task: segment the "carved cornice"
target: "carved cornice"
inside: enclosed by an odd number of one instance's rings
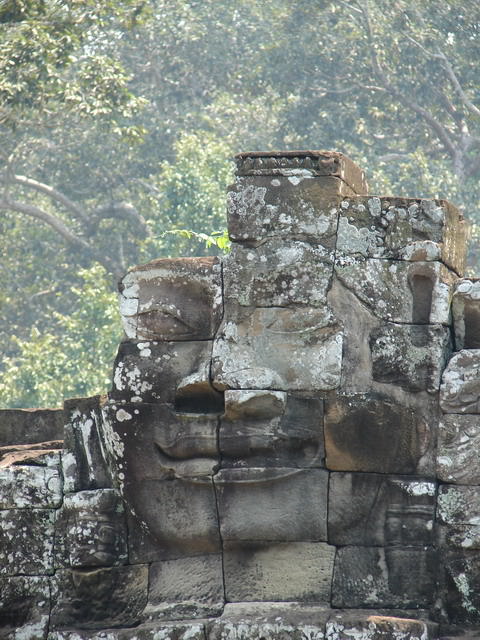
[[[340,179],[347,183],[356,194],[366,194],[368,189],[364,173],[359,167],[346,156],[341,153],[333,151],[296,150],[291,151],[246,152],[235,155],[238,176],[273,176],[277,175],[286,176],[301,175],[320,176],[324,177],[328,176]]]

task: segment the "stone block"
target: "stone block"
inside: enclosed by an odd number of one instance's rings
[[[341,611],[332,613],[331,618],[327,621],[325,631],[325,640],[438,640],[438,625],[428,620],[413,619],[414,615],[407,618],[404,612],[402,617],[397,617],[392,611],[392,615],[385,615],[385,612],[368,612],[361,610],[357,611]]]
[[[323,401],[317,398],[307,397],[279,391],[259,390],[226,390],[225,395],[225,415],[221,419],[219,433],[219,444],[223,467],[260,467],[264,466],[277,467],[287,466],[294,467],[324,467],[323,422]]]
[[[453,294],[452,303],[452,310],[455,342],[456,350],[469,349],[480,349],[480,281],[473,279],[465,279],[459,281],[456,286]]]
[[[133,628],[112,628],[100,631],[78,630],[58,630],[50,634],[48,640],[164,640],[205,640],[205,632],[204,623],[190,621],[185,623],[179,622],[159,622],[148,624],[142,624]]]
[[[112,487],[112,481],[105,458],[101,438],[102,405],[107,401],[105,397],[96,396],[88,398],[80,398],[65,400],[64,409],[66,417],[64,450],[62,454],[62,465],[64,480],[64,489],[66,493],[92,489],[107,488]]]
[[[86,629],[104,629],[110,627],[138,625],[147,602],[148,578],[148,565],[137,565],[129,567],[100,568],[89,570],[70,570],[66,569],[57,571],[52,586],[52,602],[51,621],[53,629],[71,628]]]
[[[259,308],[255,309],[244,309],[240,317],[233,314],[224,323],[214,344],[212,362],[213,385],[220,389],[274,389],[286,391],[309,390],[330,390],[336,388],[340,382],[343,337],[340,329],[325,310],[310,308],[297,309],[291,308]]]
[[[433,544],[433,527],[435,512],[436,483],[420,478],[414,478],[407,476],[387,476],[379,474],[357,473],[330,473],[328,519],[328,540],[330,544],[343,545],[383,546],[387,545],[418,546]]]
[[[343,182],[350,189],[358,194],[367,194],[368,187],[364,171],[349,158],[340,152],[321,150],[295,150],[293,151],[274,151],[244,152],[236,155],[237,175],[242,176],[317,176],[323,178],[334,178]]]
[[[375,315],[380,319],[388,322],[422,324],[440,324],[449,325],[451,321],[450,312],[450,302],[456,275],[439,262],[405,262],[396,260],[356,258],[339,254],[336,259],[335,273],[343,285],[348,289]]]
[[[450,331],[447,327],[440,325],[405,325],[389,323],[372,331],[370,335],[370,345],[372,361],[372,375],[374,380],[397,385],[409,391],[415,392],[424,390],[433,393],[438,393],[442,374],[451,351]]]
[[[480,526],[480,488],[476,486],[442,485],[439,488],[438,499],[437,516],[440,522],[446,524],[464,524]]]
[[[65,496],[64,503],[58,514],[56,522],[56,542],[55,546],[56,562],[61,566],[81,567],[108,566],[127,563],[127,535],[123,504],[120,496],[115,489],[99,489],[90,491],[83,491]]]
[[[209,413],[222,413],[222,400],[211,386],[209,373],[212,350],[212,341],[198,341],[196,342],[163,342],[159,343],[141,342],[124,342],[120,345],[114,366],[113,385],[109,397],[114,400],[129,402],[143,402],[147,403],[166,402],[173,404],[177,402],[183,407],[192,412]]]
[[[470,350],[462,350],[452,356],[443,374],[440,392],[440,405],[444,413],[469,414],[476,414],[480,413],[480,349],[474,349]]]
[[[62,499],[62,481],[58,467],[37,466],[29,465],[15,465],[0,469],[0,509],[22,509],[45,508],[54,508],[60,506]]]
[[[449,201],[391,197],[364,197],[345,198],[341,203],[338,229],[337,250],[345,254],[376,258],[385,258],[409,261],[441,261],[461,276],[465,267],[467,226],[459,211]]]
[[[329,602],[335,549],[325,543],[295,542],[274,544],[266,542],[230,548],[227,544],[224,553],[224,569],[226,598],[228,602],[248,601],[274,601]]]
[[[62,409],[2,409],[0,412],[0,445],[19,444],[26,444],[39,443],[51,440],[63,440],[64,413]]]
[[[480,415],[465,415],[445,414],[441,419],[438,430],[437,459],[437,475],[440,480],[449,483],[471,485],[480,485],[480,460],[478,453],[480,446]]]
[[[0,511],[0,574],[5,575],[23,574],[28,575],[47,575],[53,573],[54,514],[54,510],[46,509],[8,509]]]
[[[267,640],[304,640],[308,638],[312,640],[324,640],[325,623],[332,611],[320,604],[310,605],[306,603],[284,602],[250,602],[246,603],[226,603],[222,617],[207,622],[206,637],[210,640],[251,640],[255,638],[263,638]]]
[[[173,258],[159,259],[134,268],[126,274],[119,285],[120,295],[120,309],[123,327],[128,338],[143,341],[161,341],[204,340],[213,338],[221,318],[223,308],[221,274],[221,264],[217,257],[205,257],[203,258]]]
[[[442,602],[443,614],[451,623],[465,627],[474,624],[480,624],[480,550],[466,550],[452,549],[442,551],[440,556],[439,587],[439,596]]]
[[[19,444],[5,445],[0,447],[0,469],[3,469],[16,466],[40,466],[58,469],[60,465],[60,454],[63,447],[63,440],[56,440],[39,443],[27,444]]]
[[[326,303],[326,295],[332,278],[334,252],[321,246],[293,240],[286,244],[282,239],[274,238],[255,248],[248,248],[234,245],[231,252],[224,261],[224,284],[226,301],[232,300],[242,306],[251,307],[285,307],[298,304],[313,307],[324,307]]]
[[[436,524],[436,543],[438,548],[443,548],[471,550],[480,550],[480,526],[473,524]]]
[[[152,563],[149,572],[149,593],[148,604],[144,612],[144,618],[155,620],[166,618],[174,619],[216,616],[222,613],[224,605],[224,593],[222,559],[222,554],[211,554],[209,555],[190,557]]]
[[[369,547],[347,546],[338,549],[335,558],[335,567],[332,588],[332,606],[339,608],[391,608],[414,609],[428,607],[433,603],[435,592],[437,560],[436,553],[432,547]]]
[[[325,434],[326,468],[335,471],[352,471],[402,474],[421,473],[423,468],[429,469],[429,455],[433,456],[431,448],[437,423],[435,417],[425,415],[419,410],[415,410],[381,394],[372,393],[340,396],[334,399],[325,401],[325,419],[324,426]]]
[[[48,578],[19,576],[17,577],[0,577],[0,637],[4,640],[45,640],[48,632],[50,604],[50,592]]]
[[[253,247],[272,237],[284,238],[292,237],[310,242],[318,243],[327,248],[334,248],[338,216],[338,207],[341,193],[345,188],[342,182],[335,178],[323,180],[299,173],[291,176],[278,176],[237,177],[234,185],[230,187],[227,196],[227,215],[229,236],[233,241]]]
[[[242,469],[222,469],[214,478],[217,496],[221,535],[224,541],[325,541],[327,537],[327,507],[328,473],[322,469],[266,468],[246,468]]]
[[[146,479],[138,484],[124,486],[127,505],[132,509],[137,520],[154,539],[156,550],[156,559],[165,559],[198,554],[216,553],[220,551],[220,541],[214,488],[211,477],[196,477],[168,480]],[[129,533],[129,549],[135,548],[138,541]]]

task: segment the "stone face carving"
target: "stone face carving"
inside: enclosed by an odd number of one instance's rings
[[[213,338],[222,310],[221,277],[221,267],[217,259],[207,258],[197,259],[181,258],[169,260],[160,260],[145,266],[136,267],[123,279],[120,288],[120,306],[125,332],[128,338],[147,341],[184,340],[193,340]]]
[[[112,387],[107,397],[67,400],[63,413],[0,412],[0,635],[13,639],[90,640],[289,640],[436,640],[449,632],[448,626],[480,624],[478,573],[480,558],[480,467],[478,462],[480,317],[476,280],[463,280],[466,226],[459,212],[446,201],[368,196],[364,173],[341,153],[308,151],[239,154],[238,175],[228,194],[228,228],[234,246],[227,258],[162,259],[132,269],[120,282],[120,306],[125,334],[114,365]],[[65,424],[63,444],[58,442],[58,420]]]

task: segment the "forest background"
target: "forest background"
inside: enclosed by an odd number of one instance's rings
[[[158,257],[215,253],[225,242],[225,190],[233,175],[232,156],[238,151],[307,148],[340,150],[366,169],[372,193],[447,198],[461,207],[474,226],[468,267],[473,274],[479,263],[480,96],[478,66],[480,58],[480,4],[475,0],[351,0],[190,0],[0,0],[0,352],[0,407],[60,406],[63,398],[104,392],[108,387],[113,359],[121,335],[115,293],[117,279],[132,265]],[[208,248],[200,236],[174,232],[181,229],[216,237],[217,243]]]

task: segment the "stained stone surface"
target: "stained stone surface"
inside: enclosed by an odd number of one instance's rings
[[[221,614],[225,603],[223,583],[223,562],[221,554],[210,554],[201,556],[188,557],[152,563],[149,570],[149,592],[148,603],[143,615],[145,619],[174,618],[178,619],[185,618],[215,616]]]
[[[224,567],[226,601],[234,602],[243,601],[287,601],[295,600],[302,601],[329,602],[335,548],[324,543],[296,542],[275,544],[254,542],[250,545],[245,544],[240,548],[227,545],[224,550]]]
[[[332,588],[332,607],[374,608],[396,608],[412,609],[426,607],[432,605],[437,565],[436,553],[433,547],[403,547],[399,546],[383,547],[368,547],[348,546],[337,549],[335,560],[335,567]]]
[[[370,345],[372,357],[372,370],[373,380],[398,385],[407,390],[415,392],[424,390],[430,393],[437,393],[441,377],[451,351],[450,329],[441,325],[403,325],[390,323],[372,331],[370,335]]]
[[[186,623],[179,622],[165,623],[155,623],[138,626],[131,628],[112,628],[100,631],[55,631],[48,640],[163,640],[205,640],[205,632],[203,623],[188,622]]]
[[[440,324],[449,325],[451,321],[450,302],[455,276],[441,262],[409,262],[396,260],[355,258],[347,255],[343,258],[337,257],[335,268],[336,275],[345,287],[353,292],[355,296],[381,320],[389,322],[423,324]]]
[[[100,436],[102,416],[100,411],[106,399],[99,396],[88,398],[66,400],[64,409],[66,420],[64,431],[64,451],[62,455],[62,468],[64,480],[64,489],[65,493],[90,489],[109,488],[112,484],[112,479],[105,459]]]
[[[24,508],[0,510],[0,575],[8,575],[12,576],[18,574],[34,576],[50,575],[53,571],[54,514],[54,510],[35,508],[30,509]]]
[[[329,191],[325,194],[324,185],[300,171],[295,176],[264,176],[253,179],[239,176],[227,194],[227,211],[228,229],[231,239],[239,243],[254,246],[271,237],[284,237],[293,236],[299,239],[318,243],[327,248],[333,248],[335,244],[335,236],[338,216],[339,196],[344,189],[343,183],[337,179],[328,180]]]
[[[17,509],[50,508],[60,507],[62,499],[62,479],[57,465],[56,467],[29,465],[13,465],[0,469],[0,509]]]
[[[476,414],[480,413],[480,349],[464,349],[453,355],[443,374],[442,383],[440,390],[440,405],[444,413],[471,414]]]
[[[441,261],[462,276],[465,265],[465,246],[467,231],[467,226],[459,210],[444,200],[426,200],[409,198],[373,197],[366,196],[354,198],[345,198],[341,204],[338,229],[337,248],[341,252],[374,258],[390,258],[412,262],[427,261]]]
[[[52,636],[53,640],[99,640],[103,637],[109,640],[157,640],[161,638],[167,640],[206,640],[248,640],[252,638],[263,638],[267,640],[362,640],[432,640],[437,637],[438,625],[427,620],[417,620],[406,617],[395,617],[394,612],[381,611],[377,614],[365,610],[351,611],[337,611],[301,603],[252,603],[247,604],[235,603],[227,604],[222,617],[199,623],[184,623],[180,622],[162,623],[161,626],[143,625],[134,629],[108,629],[103,636],[98,632],[81,631],[75,637],[72,632],[57,632]],[[474,640],[474,636],[462,636],[460,640]]]
[[[431,428],[425,417],[411,409],[394,402],[389,397],[376,394],[358,394],[349,396],[339,396],[334,400],[325,402],[325,432],[326,466],[329,470],[390,473],[415,473],[419,471],[421,460],[428,447],[428,441],[432,437]]]
[[[247,603],[227,603],[223,613],[218,619],[209,621],[206,627],[206,633],[208,640],[247,640],[251,638],[265,638],[265,640],[302,640],[302,638],[310,638],[314,640],[324,640],[325,625],[332,612],[320,603],[313,605],[300,602],[267,602],[251,602]]]
[[[465,279],[458,282],[455,288],[452,301],[452,312],[454,321],[455,339],[456,349],[476,349],[480,348],[480,281],[473,279]]]
[[[66,495],[62,507],[59,511],[56,524],[57,535],[56,552],[56,559],[60,566],[82,567],[103,566],[110,566],[116,564],[125,564],[127,560],[127,533],[123,503],[118,492],[113,489],[101,489],[90,491],[82,491]]]
[[[478,487],[451,485],[441,485],[439,489],[437,516],[440,523],[447,525],[449,529],[453,528],[453,531],[456,536],[461,535],[461,546],[466,548],[478,546],[478,540],[480,537],[480,492]]]
[[[222,311],[221,266],[217,258],[177,258],[155,261],[136,267],[127,273],[120,285],[120,308],[123,325],[127,338],[146,341],[195,340],[212,338],[220,320]]]
[[[465,415],[445,414],[439,424],[437,454],[437,475],[440,480],[449,483],[472,485],[480,485],[480,458],[478,454],[480,446],[480,415]]]
[[[84,629],[103,629],[112,626],[132,626],[139,622],[147,601],[148,577],[148,566],[137,565],[130,567],[99,568],[90,570],[60,570],[56,572],[55,579],[52,583],[52,608],[51,615],[53,627],[66,627]]]
[[[378,614],[362,611],[343,611],[333,614],[326,624],[325,640],[426,640],[430,638],[437,637],[438,625],[428,620],[419,620],[408,618],[395,617],[382,612]]]
[[[333,324],[330,316],[322,309],[306,308],[300,314],[297,309],[283,308],[259,308],[245,311],[238,323],[231,320],[224,322],[214,344],[212,360],[213,385],[219,388],[298,390],[327,390],[336,388],[340,383],[343,336],[338,327]]]
[[[47,636],[49,624],[50,592],[48,578],[27,576],[7,577],[1,576],[0,581],[0,635],[3,640],[44,640]]]
[[[239,246],[234,246],[231,253],[224,261],[224,279],[227,303],[231,299],[246,307],[283,307],[295,304],[308,305],[314,307],[326,305],[326,295],[333,272],[333,251],[325,249],[320,245],[311,245],[305,242],[293,241],[286,247],[282,239],[271,239],[255,248],[246,248]]]
[[[332,473],[330,477],[328,519],[328,540],[330,544],[341,545],[351,545],[380,546],[397,544],[407,546],[420,546],[433,544],[433,526],[435,514],[436,483],[422,478],[362,473]]]
[[[440,552],[439,590],[443,611],[448,617],[450,623],[458,625],[463,629],[470,624],[478,624],[480,605],[480,550],[468,550],[451,549]]]
[[[2,409],[0,412],[0,445],[17,444],[29,444],[62,439],[63,435],[64,416],[63,409]]]
[[[328,473],[322,469],[270,468],[245,468],[243,469],[222,469],[214,477],[217,497],[221,536],[223,541],[327,541],[327,505]]]
[[[277,391],[257,390],[226,390],[225,395],[225,415],[221,418],[219,432],[219,447],[223,466],[242,467],[248,465],[252,467],[275,467],[294,466],[310,468],[310,467],[324,467],[323,411],[323,402],[317,398]]]
[[[127,402],[142,402],[147,403],[166,402],[175,403],[177,395],[196,397],[202,402],[202,396],[211,396],[211,401],[214,405],[218,400],[210,384],[209,371],[212,348],[212,342],[207,340],[188,342],[123,342],[120,346],[114,365],[113,385],[110,395],[111,399]]]

